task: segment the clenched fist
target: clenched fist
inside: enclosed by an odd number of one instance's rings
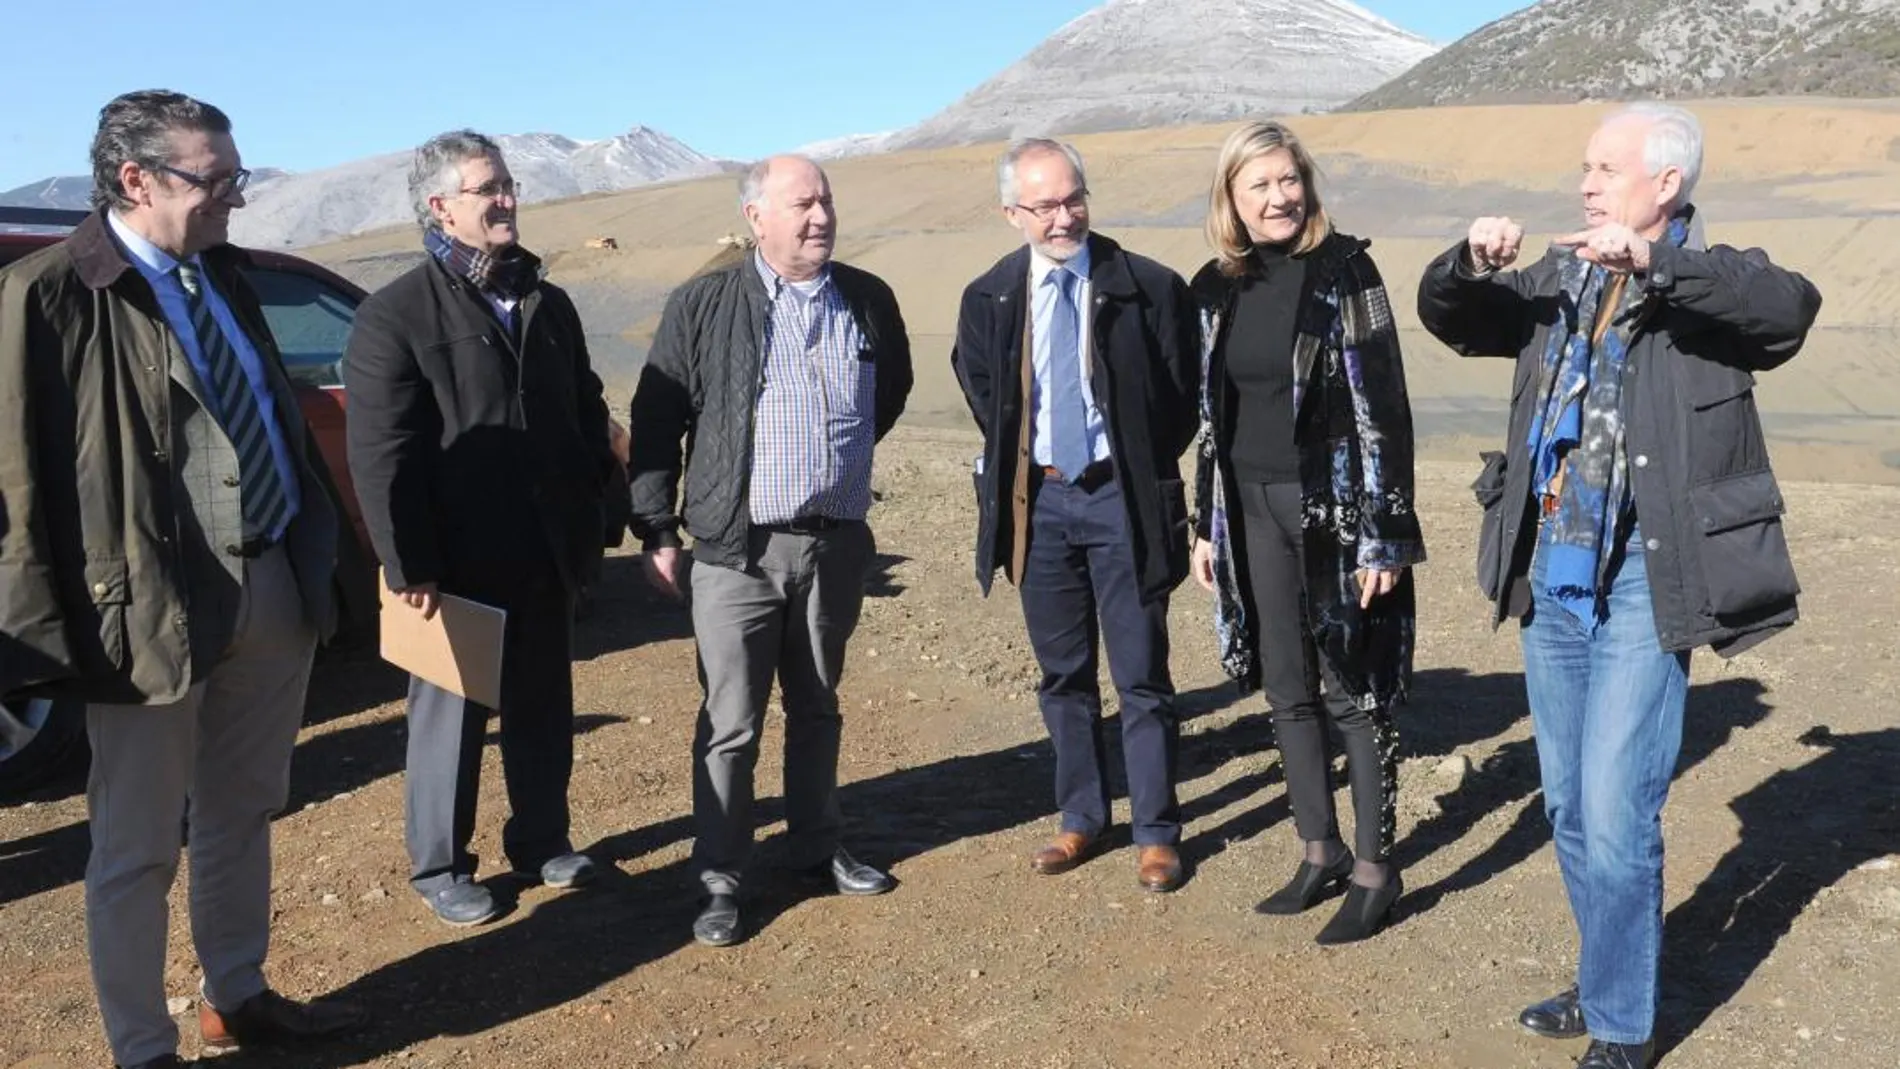
[[[1478,271],[1491,271],[1509,266],[1518,256],[1524,236],[1524,227],[1507,217],[1481,217],[1472,223],[1467,239],[1469,266]]]
[[[1607,223],[1596,227],[1561,237],[1554,244],[1572,247],[1578,257],[1602,266],[1610,271],[1627,274],[1647,272],[1650,265],[1651,243],[1629,227],[1618,223]]]

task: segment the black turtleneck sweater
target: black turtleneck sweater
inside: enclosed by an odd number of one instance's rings
[[[1300,475],[1293,428],[1293,343],[1306,266],[1304,258],[1288,256],[1283,247],[1255,246],[1246,276],[1241,280],[1223,350],[1228,390],[1226,417],[1229,453],[1236,479],[1247,482],[1272,483],[1298,482]]]

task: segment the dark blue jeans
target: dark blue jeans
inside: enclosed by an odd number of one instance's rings
[[[1174,845],[1180,839],[1180,817],[1174,788],[1178,732],[1170,670],[1166,598],[1142,602],[1125,504],[1119,485],[1111,481],[1090,492],[1050,480],[1034,493],[1021,596],[1029,637],[1043,674],[1039,695],[1041,711],[1056,752],[1056,798],[1064,830],[1094,835],[1108,826],[1110,808],[1099,689],[1098,631],[1107,653],[1111,678],[1119,695],[1123,754],[1130,801],[1133,842],[1143,845]]]
[[[1532,563],[1533,612],[1520,633],[1547,813],[1563,878],[1580,936],[1578,980],[1586,1023],[1594,1039],[1638,1044],[1651,1038],[1656,1014],[1663,917],[1663,847],[1661,817],[1680,749],[1690,655],[1663,651],[1657,638],[1640,534],[1631,539],[1610,583],[1607,617],[1592,629],[1545,595],[1542,541]]]

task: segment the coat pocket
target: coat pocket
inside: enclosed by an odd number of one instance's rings
[[[1487,451],[1480,454],[1484,466],[1472,486],[1475,498],[1482,511],[1478,541],[1476,572],[1479,587],[1488,599],[1496,601],[1499,589],[1502,552],[1505,486],[1507,475],[1507,454],[1497,451]]]
[[[84,567],[85,581],[98,619],[99,649],[110,669],[119,670],[125,668],[127,656],[127,612],[130,601],[129,566],[124,559],[88,560]]]
[[[1700,569],[1706,586],[1709,612],[1719,619],[1750,614],[1792,600],[1799,592],[1781,520],[1785,505],[1771,470],[1764,469],[1725,477],[1690,490],[1691,512],[1703,535],[1699,548]]]

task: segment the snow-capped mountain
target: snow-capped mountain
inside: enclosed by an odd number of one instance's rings
[[[239,243],[259,248],[307,245],[414,219],[407,186],[411,150],[372,157],[321,170],[289,175],[260,188],[254,184],[247,208],[233,216],[232,237]],[[641,125],[618,137],[585,142],[556,134],[540,133],[497,136],[513,176],[522,186],[524,203],[623,189],[653,182],[719,172],[721,164],[669,136]]]
[[[899,134],[889,147],[929,147],[1037,135],[1225,121],[1248,117],[1328,110],[1386,81],[1432,54],[1438,47],[1345,0],[1112,0],[1065,25],[1024,57],[940,113]]]

